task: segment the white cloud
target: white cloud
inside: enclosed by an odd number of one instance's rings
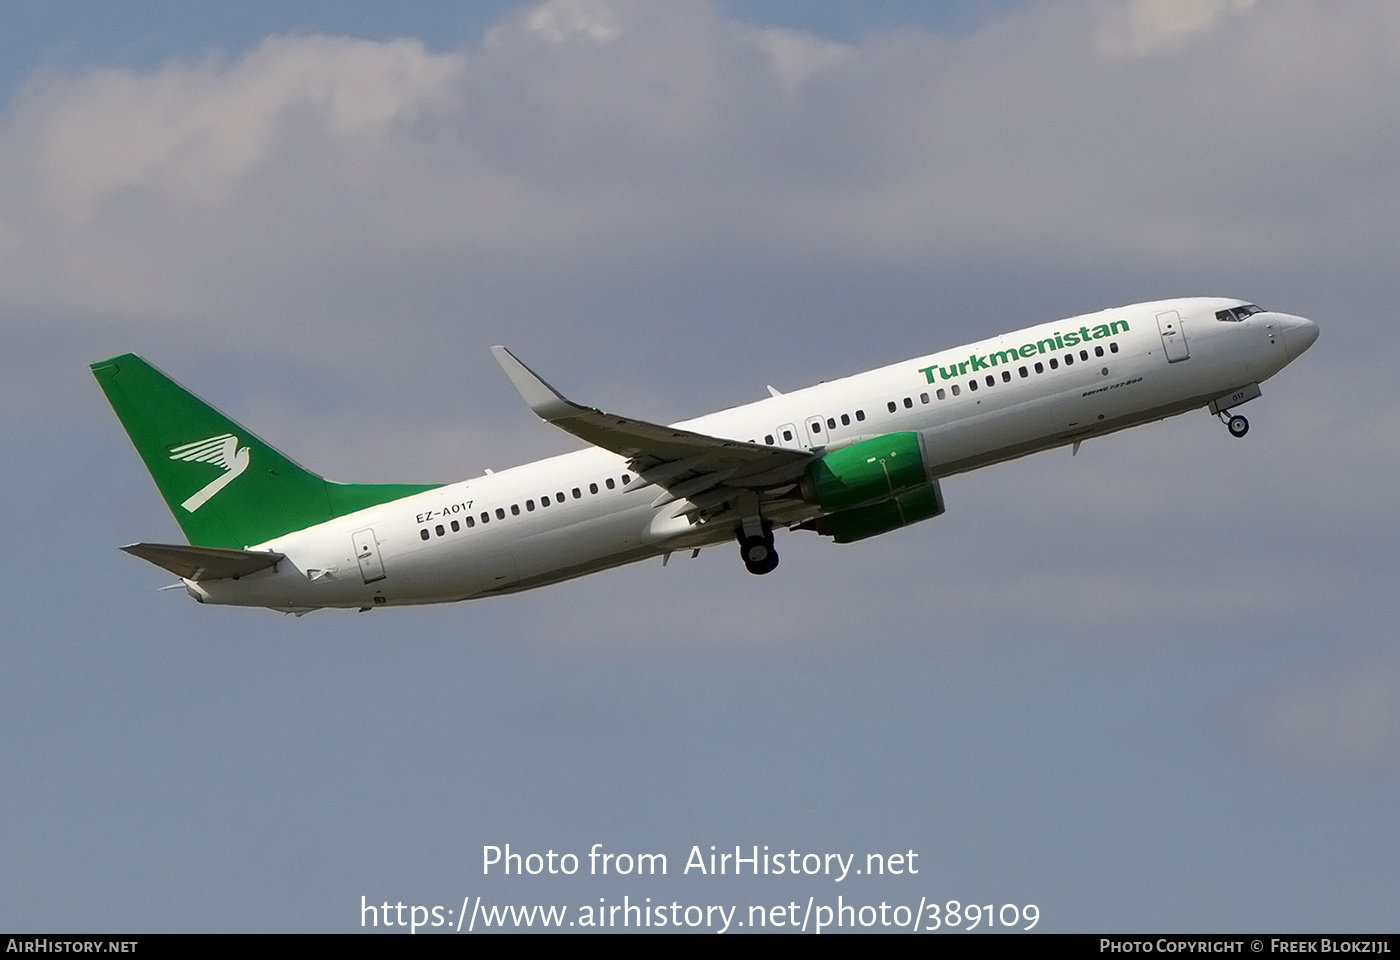
[[[749,39],[766,53],[773,71],[785,91],[791,94],[799,91],[803,85],[817,75],[847,62],[855,53],[855,49],[846,44],[820,40],[809,34],[781,28],[763,28],[752,31]]]
[[[0,133],[0,222],[4,246],[0,276],[0,297],[10,308],[144,316],[198,312],[202,300],[228,294],[228,282],[265,263],[268,249],[290,256],[292,269],[308,265],[285,247],[284,238],[300,232],[308,243],[301,255],[343,245],[325,195],[360,203],[384,203],[384,190],[414,175],[413,126],[453,94],[452,80],[462,69],[462,55],[432,55],[414,40],[377,43],[325,37],[272,38],[235,63],[212,57],[193,64],[172,64],[147,73],[111,69],[35,82],[16,102]],[[393,244],[391,208],[372,223],[383,243]],[[398,168],[385,178],[386,163]]]
[[[1216,26],[1227,16],[1247,13],[1259,0],[1125,0],[1106,0],[1099,5],[1102,22],[1099,38],[1103,50],[1113,55],[1133,54],[1139,56],[1175,47]]]
[[[1106,22],[1099,7],[1045,3],[954,40],[904,31],[842,46],[793,30],[755,30],[700,2],[655,5],[603,0],[552,0],[501,23],[480,46],[437,54],[414,41],[374,42],[315,36],[274,37],[235,61],[216,57],[147,71],[106,69],[35,77],[0,121],[0,304],[9,313],[205,318],[261,324],[260,317],[356,317],[371,291],[457,283],[453,297],[510,296],[511,285],[551,283],[578,270],[628,272],[713,254],[909,263],[967,259],[1047,265],[1255,264],[1396,248],[1397,148],[1384,134],[1400,83],[1400,7],[1219,1],[1115,7],[1134,50],[1154,50],[1154,58],[1105,56],[1095,43]]]
[[[1311,676],[1288,687],[1255,697],[1239,710],[1238,727],[1247,744],[1276,760],[1307,767],[1328,770],[1358,770],[1392,767],[1400,760],[1400,666],[1390,661],[1355,664],[1328,674]]]
[[[603,43],[616,39],[623,29],[614,5],[602,0],[557,0],[536,7],[522,18],[522,23],[527,30],[549,41],[561,44],[577,38]],[[500,39],[497,33],[492,39]]]

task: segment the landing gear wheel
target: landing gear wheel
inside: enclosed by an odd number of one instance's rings
[[[1235,415],[1230,417],[1227,423],[1227,428],[1230,434],[1237,438],[1241,438],[1247,434],[1249,427],[1248,420],[1244,417],[1239,415]]]
[[[748,571],[756,575],[768,574],[778,566],[778,555],[774,549],[771,534],[766,537],[741,537],[740,542],[741,557]]]

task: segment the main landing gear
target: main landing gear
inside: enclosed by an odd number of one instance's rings
[[[1231,415],[1227,416],[1225,412],[1220,413],[1221,420],[1226,423],[1228,431],[1233,437],[1240,438],[1244,437],[1247,433],[1249,429],[1249,424],[1246,418],[1241,415]]]
[[[774,547],[774,540],[771,523],[763,520],[757,533],[753,528],[757,525],[747,522],[737,529],[736,534],[740,547],[741,557],[748,571],[753,574],[760,575],[769,573],[778,567],[779,559]]]

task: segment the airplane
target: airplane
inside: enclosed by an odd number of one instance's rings
[[[644,560],[736,541],[746,570],[763,576],[778,566],[775,530],[810,531],[843,544],[863,540],[945,513],[940,480],[985,466],[1096,437],[1204,407],[1241,438],[1249,424],[1235,409],[1262,394],[1259,385],[1309,349],[1319,335],[1316,323],[1233,298],[1182,298],[1131,305],[1044,324],[787,393],[783,393],[669,426],[604,412],[569,400],[502,346],[493,347],[495,358],[535,415],[590,444],[583,450],[450,484],[348,484],[329,481],[305,469],[132,353],[100,361],[90,367],[187,539],[187,544],[136,543],[121,548],[176,575],[190,596],[202,603],[263,607],[299,615],[322,608],[357,609],[448,602],[517,592]]]

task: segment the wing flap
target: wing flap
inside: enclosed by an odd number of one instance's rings
[[[271,567],[285,558],[284,554],[271,551],[257,551],[175,544],[136,543],[122,547],[123,551],[147,561],[186,580],[198,581],[237,578]]]

